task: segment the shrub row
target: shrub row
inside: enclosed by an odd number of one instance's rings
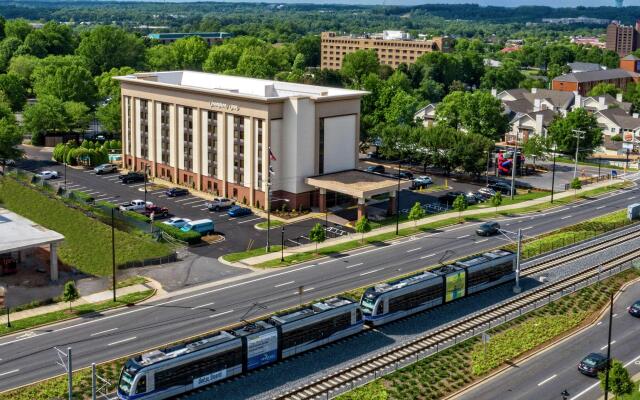
[[[192,231],[185,232],[179,229],[161,222],[155,222],[154,226],[163,231],[169,235],[174,238],[185,242],[189,244],[196,244],[200,242],[201,236],[198,232]]]

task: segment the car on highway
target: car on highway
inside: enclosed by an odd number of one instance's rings
[[[248,215],[252,213],[251,209],[245,207],[237,206],[237,205],[230,208],[227,213],[229,217],[239,217]]]
[[[46,180],[55,179],[59,177],[58,173],[56,171],[52,171],[46,170],[38,173],[35,176],[43,180]]]
[[[235,202],[232,200],[227,198],[221,197],[217,197],[212,200],[213,201],[207,202],[206,201],[205,206],[208,210],[213,211],[217,211],[233,206]]]
[[[165,218],[169,216],[169,212],[168,208],[155,205],[146,205],[143,210],[138,211],[142,214],[148,217],[150,217],[152,213],[155,219]]]
[[[366,172],[377,173],[384,173],[385,171],[385,170],[384,166],[380,165],[373,165],[375,166],[370,166],[366,168]]]
[[[628,310],[629,314],[630,314],[635,317],[640,317],[640,300],[638,300],[630,306],[629,305]]]
[[[414,189],[418,189],[425,188],[432,184],[434,184],[433,183],[432,179],[428,176],[417,176],[419,177],[413,179],[412,188]]]
[[[490,221],[488,222],[482,223],[476,230],[476,234],[479,236],[490,236],[498,233],[500,229],[500,224],[494,221]]]
[[[97,176],[98,175],[111,173],[116,172],[118,171],[117,166],[113,164],[107,163],[99,165],[93,169]]]
[[[181,228],[188,223],[191,222],[191,219],[186,218],[174,217],[173,217],[168,220],[163,222],[163,224],[171,226],[175,228]]]
[[[145,209],[145,207],[149,206],[153,206],[153,203],[149,202],[145,202],[144,200],[137,199],[126,203],[124,203],[119,206],[119,210],[122,211],[140,211]]]
[[[591,353],[581,360],[578,365],[578,369],[581,373],[589,376],[596,377],[598,373],[604,370],[606,366],[607,362],[607,357],[599,353]]]
[[[184,188],[177,187],[173,187],[165,191],[165,195],[169,197],[177,197],[179,196],[188,195],[189,193],[188,189]]]
[[[129,172],[126,174],[121,175],[118,177],[122,182],[123,183],[127,184],[129,183],[144,182],[145,180],[145,176],[143,173],[135,172]]]
[[[191,221],[181,227],[181,231],[186,232],[192,231],[200,233],[202,235],[206,235],[215,232],[214,227],[214,222],[210,219],[201,219],[199,220]]]

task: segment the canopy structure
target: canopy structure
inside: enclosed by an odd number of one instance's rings
[[[396,212],[396,205],[394,199],[397,194],[397,191],[411,187],[412,181],[395,177],[358,170],[349,170],[315,176],[306,178],[305,181],[308,185],[316,187],[320,189],[319,203],[321,212],[326,212],[326,194],[327,190],[348,195],[358,199],[358,219],[365,215],[366,199],[379,194],[389,193],[391,197],[388,211],[390,215]]]
[[[31,248],[40,247],[46,245],[50,245],[50,275],[52,280],[58,280],[57,248],[58,244],[64,240],[64,236],[61,234],[43,227],[17,214],[0,207],[0,254],[19,252]]]

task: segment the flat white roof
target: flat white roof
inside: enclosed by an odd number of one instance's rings
[[[0,207],[0,253],[6,253],[58,242],[64,240],[64,236],[61,234],[43,227],[17,214]]]
[[[355,90],[277,81],[192,71],[166,71],[160,72],[137,73],[125,76],[120,76],[113,78],[122,82],[141,83],[146,85],[183,88],[210,92],[217,94],[235,95],[266,99],[276,99],[292,97],[310,97],[316,99],[324,98],[359,97],[368,94],[368,92]]]

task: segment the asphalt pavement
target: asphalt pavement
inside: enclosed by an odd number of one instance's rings
[[[600,353],[606,356],[609,320],[609,313],[605,314],[599,322],[539,354],[520,363],[515,364],[500,374],[456,398],[458,400],[483,400],[506,399],[514,400],[535,399],[543,400],[562,399],[561,393],[565,390],[569,393],[568,399],[597,400],[603,395],[598,379],[581,374],[577,369],[579,361],[591,352]],[[640,283],[636,283],[626,288],[614,303],[612,333],[611,356],[624,364],[632,376],[640,372],[640,319],[632,316],[625,309],[640,298]]]
[[[195,288],[144,304],[91,316],[0,338],[0,390],[5,390],[62,373],[55,361],[54,347],[73,347],[74,367],[79,368],[138,352],[209,331],[308,301],[342,292],[349,289],[389,279],[403,273],[414,271],[438,263],[446,251],[449,259],[486,250],[506,243],[507,239],[500,236],[478,238],[473,232],[479,223],[468,223],[373,246],[275,271],[257,272]],[[507,230],[523,229],[525,235],[535,235],[625,207],[640,197],[640,191],[635,188],[620,190],[575,204],[532,214],[507,218],[500,223]],[[303,295],[299,295],[299,287],[303,287]]]

